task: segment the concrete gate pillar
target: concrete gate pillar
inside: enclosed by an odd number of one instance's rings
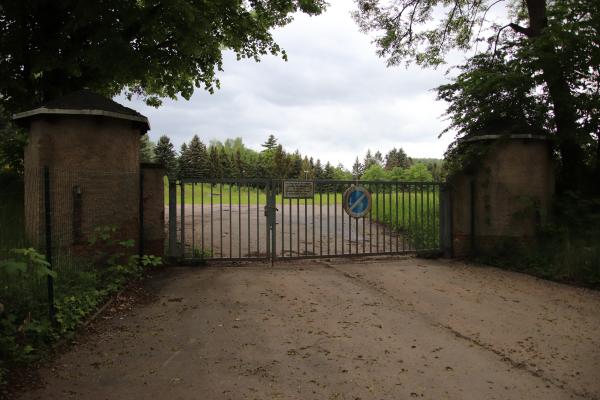
[[[25,149],[25,219],[27,233],[32,244],[42,245],[44,235],[44,167],[49,171],[52,234],[53,246],[75,248],[86,245],[95,228],[105,226],[117,227],[119,238],[139,240],[140,234],[139,208],[140,178],[139,139],[150,127],[147,118],[133,110],[87,90],[83,90],[64,96],[35,109],[14,115],[13,119],[28,130],[28,144]]]
[[[483,156],[470,171],[460,172],[448,178],[451,193],[452,213],[452,252],[455,257],[491,253],[503,246],[524,246],[533,243],[539,227],[547,222],[554,192],[554,165],[549,141],[544,136],[526,135],[486,135],[472,138],[462,143],[462,146],[484,145],[487,149]]]

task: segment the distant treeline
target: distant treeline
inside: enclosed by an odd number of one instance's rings
[[[369,150],[362,161],[357,157],[351,172],[341,164],[334,166],[327,161],[324,165],[320,159],[301,155],[299,151],[287,152],[274,135],[270,135],[262,145],[263,151],[256,151],[245,146],[241,138],[228,139],[223,142],[213,140],[207,146],[196,135],[177,152],[169,137],[163,134],[156,144],[145,135],[141,137],[140,156],[141,160],[147,162],[159,162],[167,167],[170,178],[192,177],[216,179],[225,178],[315,179],[354,180],[379,180],[436,181],[441,179],[441,159],[413,159],[407,156],[403,149],[392,149],[384,157],[380,151],[373,153]]]

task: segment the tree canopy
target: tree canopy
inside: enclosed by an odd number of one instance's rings
[[[598,144],[598,91],[600,84],[600,49],[597,39],[600,35],[600,3],[596,0],[527,0],[521,1],[471,0],[357,0],[358,9],[354,16],[363,30],[377,32],[376,44],[379,55],[386,58],[389,66],[413,62],[425,66],[435,66],[444,62],[446,54],[452,49],[467,50],[487,40],[487,52],[475,55],[462,67],[460,76],[450,85],[444,85],[439,90],[439,97],[450,102],[448,113],[451,122],[450,129],[458,132],[460,136],[484,133],[524,133],[542,133],[555,140],[561,167],[561,180],[565,188],[581,188],[591,166],[589,154],[595,152],[600,160],[600,148]],[[507,19],[503,24],[491,22],[488,14],[494,6],[505,7]],[[596,159],[595,164],[600,178],[600,167]]]
[[[267,0],[245,1],[213,0],[132,0],[78,1],[74,0],[28,1],[0,0],[0,102],[8,112],[20,111],[65,93],[85,87],[110,97],[124,91],[129,96],[140,94],[150,105],[159,105],[161,98],[180,96],[188,100],[197,87],[212,91],[220,86],[217,73],[223,67],[223,51],[231,50],[240,58],[260,59],[265,54],[281,55],[285,59],[287,54],[273,39],[270,29],[290,23],[294,12],[299,11],[312,15],[319,14],[325,7],[324,0]]]

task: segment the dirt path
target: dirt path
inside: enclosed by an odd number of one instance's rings
[[[476,268],[448,262],[405,259],[381,262],[312,262],[281,264],[272,269],[262,265],[233,268],[176,269],[148,283],[148,290],[157,294],[157,300],[118,317],[98,323],[101,333],[89,336],[40,373],[46,387],[23,394],[22,399],[364,399],[600,399],[600,297],[599,293],[541,281],[530,277],[489,268]]]

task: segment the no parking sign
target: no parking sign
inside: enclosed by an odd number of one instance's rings
[[[343,207],[347,214],[355,218],[360,218],[365,216],[371,210],[371,194],[366,188],[358,186],[352,186],[344,192],[343,199]]]

